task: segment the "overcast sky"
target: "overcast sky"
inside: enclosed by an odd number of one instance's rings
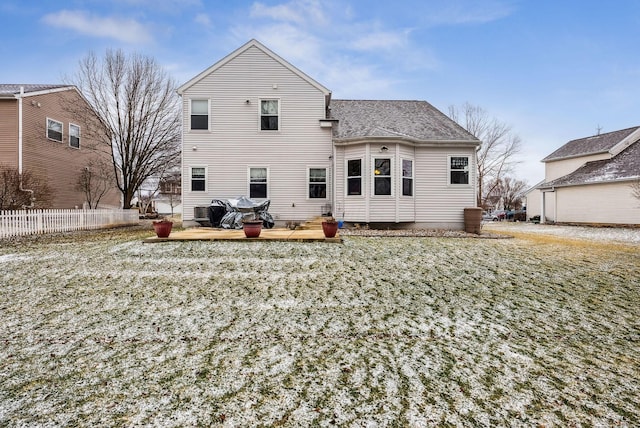
[[[253,37],[331,90],[334,98],[426,100],[447,114],[449,105],[459,106],[466,102],[483,107],[492,116],[511,125],[524,142],[517,177],[533,185],[545,176],[541,159],[569,140],[640,125],[640,0],[404,0],[388,1],[342,0],[241,1],[173,0],[3,0],[0,4],[0,83],[58,83],[77,69],[79,60],[92,50],[101,56],[110,47],[152,56],[180,83],[184,83]]]

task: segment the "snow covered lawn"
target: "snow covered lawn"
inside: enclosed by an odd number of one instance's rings
[[[196,242],[140,244],[147,233],[122,231],[0,244],[0,426],[322,426],[640,426],[640,245],[591,241],[589,245],[563,244],[560,240],[376,237],[346,236],[344,244],[274,242]]]

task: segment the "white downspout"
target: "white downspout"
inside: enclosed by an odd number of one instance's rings
[[[20,88],[20,93],[18,97],[18,161],[19,183],[19,190],[30,194],[30,205],[23,205],[23,208],[29,208],[33,207],[34,203],[33,190],[23,188],[23,184],[22,180],[23,176],[23,106],[24,88],[22,85]]]

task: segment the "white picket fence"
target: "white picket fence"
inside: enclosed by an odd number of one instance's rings
[[[138,223],[138,210],[118,210],[102,209],[90,210],[68,209],[48,209],[46,210],[26,210],[0,211],[0,238],[11,237],[25,235],[82,230],[96,229]]]

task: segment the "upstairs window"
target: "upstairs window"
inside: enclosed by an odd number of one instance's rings
[[[253,199],[267,199],[268,181],[268,172],[267,168],[250,168],[249,173],[249,197]]]
[[[209,130],[209,104],[208,100],[191,100],[191,130]]]
[[[309,198],[316,199],[326,199],[327,177],[327,168],[309,168]]]
[[[69,146],[75,148],[80,148],[80,126],[73,124],[69,124]]]
[[[361,189],[362,173],[361,175],[362,167],[362,163],[361,159],[356,159],[352,160],[347,160],[347,195],[361,195],[362,193]]]
[[[374,169],[374,195],[391,195],[391,158],[375,158],[374,161],[375,168]]]
[[[402,159],[402,196],[413,196],[413,161],[408,159]]]
[[[449,164],[450,180],[450,184],[469,184],[469,156],[451,156]]]
[[[191,167],[191,191],[205,191],[206,187],[206,167]]]
[[[47,118],[47,138],[58,142],[62,142],[63,134],[62,135],[63,127],[63,123],[49,118]]]
[[[279,100],[261,100],[260,115],[261,130],[279,130]]]

